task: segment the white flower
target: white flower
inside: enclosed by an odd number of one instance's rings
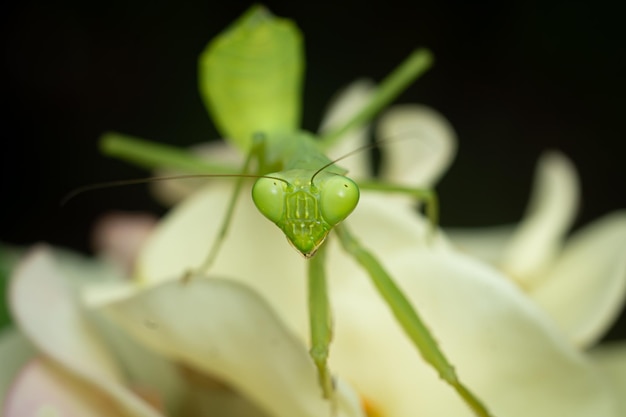
[[[196,277],[185,285],[179,280],[189,269],[201,263],[218,231],[233,183],[213,180],[210,186],[187,198],[160,222],[142,250],[136,264],[136,282],[130,282],[108,270],[103,276],[102,266],[68,261],[46,248],[34,249],[14,275],[11,290],[12,309],[22,335],[9,335],[10,344],[0,342],[0,361],[13,375],[29,354],[17,346],[35,346],[38,353],[20,372],[4,402],[6,416],[43,415],[207,415],[223,407],[238,407],[242,396],[255,405],[229,414],[250,417],[261,410],[265,415],[287,417],[332,415],[328,403],[322,400],[316,374],[307,352],[306,263],[288,244],[279,230],[260,215],[248,197],[239,200],[232,227],[208,279]],[[407,199],[365,192],[357,209],[346,222],[364,245],[371,249],[414,304],[464,381],[497,416],[618,416],[614,387],[592,358],[575,345],[551,315],[499,269],[459,251],[442,236],[428,243],[428,225],[412,208]],[[338,378],[337,416],[365,415],[372,416],[472,416],[466,406],[421,358],[405,336],[364,273],[331,237],[328,249],[327,269],[335,326],[329,366]],[[399,140],[384,176],[409,185],[431,184],[448,166],[455,144],[447,123],[429,109],[408,107],[384,120],[381,137],[402,137],[409,131],[416,140]],[[368,88],[361,83],[340,100],[335,113],[340,115],[361,104]],[[367,165],[358,157],[341,161],[358,177],[368,176]],[[422,170],[414,164],[416,151],[433,163]],[[215,380],[241,395],[220,397]],[[361,135],[354,133],[348,148],[332,154],[337,157],[356,147]],[[197,406],[193,413],[184,408],[188,401]],[[210,406],[199,399],[213,400]]]
[[[594,364],[565,338],[554,322],[518,287],[496,270],[454,250],[442,239],[431,245],[425,243],[425,224],[411,209],[407,199],[364,193],[362,201],[347,222],[366,246],[370,247],[410,297],[457,368],[461,378],[484,400],[496,415],[528,415],[615,416],[613,395]],[[419,357],[402,333],[363,273],[334,241],[330,241],[328,269],[335,322],[335,340],[331,346],[331,368],[340,376],[351,382],[359,394],[380,415],[471,415],[465,406]],[[215,276],[236,281],[260,294],[276,311],[288,328],[302,340],[307,340],[305,261],[295,256],[279,230],[264,220],[247,198],[241,198],[230,233],[211,272]],[[144,283],[156,283],[181,275],[191,265],[199,265],[212,243],[224,211],[230,184],[215,181],[212,185],[184,202],[162,223],[140,258],[138,273]],[[424,108],[406,107],[383,120],[382,137],[401,137],[412,131],[414,140],[400,140],[392,146],[389,178],[410,185],[431,184],[446,167],[455,147],[451,131],[441,117]],[[348,93],[348,102],[340,104],[339,115],[348,107],[357,106],[367,91],[362,84]],[[340,161],[357,177],[367,175],[367,166],[361,157]],[[334,152],[332,156],[340,156],[359,145],[359,134],[354,134],[346,148]],[[419,161],[431,159],[438,162],[423,170],[415,162],[417,153]]]
[[[626,295],[626,212],[622,210],[608,214],[568,236],[580,203],[580,186],[574,166],[563,154],[550,152],[542,156],[538,164],[533,193],[525,218],[517,225],[508,225],[472,230],[450,230],[451,237],[460,249],[489,262],[500,270],[546,312],[574,347],[585,353],[606,372],[606,378],[612,383],[616,398],[620,400],[619,416],[626,414],[626,346],[623,342],[597,346],[599,341],[621,312]]]

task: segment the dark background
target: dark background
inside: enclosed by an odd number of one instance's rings
[[[272,2],[267,4],[276,15],[293,18],[305,34],[308,65],[305,89],[304,127],[314,131],[331,94],[357,77],[369,76],[379,80],[417,46],[427,46],[435,52],[437,66],[399,98],[401,102],[422,102],[439,110],[452,122],[460,138],[458,159],[439,186],[443,226],[475,226],[517,221],[525,208],[535,162],[544,149],[559,148],[575,162],[582,179],[584,201],[577,225],[584,224],[613,210],[626,207],[624,130],[626,58],[622,11],[609,3],[565,1],[458,2],[445,1],[336,2],[332,7],[318,2]],[[128,187],[90,193],[59,210],[61,196],[76,186],[102,181],[142,177],[146,172],[98,155],[97,140],[102,131],[115,130],[183,146],[217,137],[196,90],[196,59],[207,42],[248,7],[244,2],[150,0],[93,2],[57,1],[24,1],[0,6],[0,28],[2,61],[1,170],[0,240],[23,245],[42,240],[88,252],[89,227],[102,213],[115,209],[164,211],[150,199],[145,187]],[[611,337],[625,334],[622,324],[612,331]]]

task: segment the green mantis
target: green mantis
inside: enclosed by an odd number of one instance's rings
[[[333,380],[327,362],[332,333],[324,264],[325,240],[333,230],[343,247],[366,271],[408,337],[425,360],[434,367],[442,378],[451,385],[478,417],[491,415],[479,399],[459,381],[454,370],[414,308],[373,254],[360,244],[343,222],[358,204],[360,189],[406,193],[427,201],[433,222],[436,210],[434,194],[429,191],[373,182],[358,185],[346,176],[347,172],[324,155],[324,150],[339,140],[345,132],[364,123],[384,107],[431,65],[432,57],[427,50],[416,50],[380,85],[372,100],[344,125],[320,138],[298,129],[300,114],[300,95],[303,66],[301,35],[292,22],[274,17],[262,7],[254,6],[207,46],[200,60],[200,87],[202,95],[220,132],[248,156],[239,174],[225,167],[209,167],[180,150],[114,135],[104,139],[103,146],[104,152],[150,167],[161,166],[204,175],[209,168],[214,173],[237,177],[228,212],[231,213],[246,177],[256,177],[252,197],[260,212],[279,227],[296,250],[308,259],[309,305],[311,344],[310,354],[317,369],[323,394],[327,398],[333,398]],[[200,270],[208,271],[232,220],[228,213],[216,243]]]

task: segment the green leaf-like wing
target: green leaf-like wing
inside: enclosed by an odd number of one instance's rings
[[[262,6],[254,6],[210,43],[200,57],[199,77],[201,94],[221,134],[233,142],[242,150],[247,150],[254,134],[259,132],[270,134],[294,132],[300,124],[301,88],[304,63],[301,33],[292,21],[275,17]]]

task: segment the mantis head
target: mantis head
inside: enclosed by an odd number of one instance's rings
[[[310,171],[302,170],[293,170],[272,174],[258,179],[253,187],[252,196],[256,206],[263,215],[278,226],[284,233],[290,243],[306,258],[312,257],[324,241],[332,228],[348,217],[355,208],[359,199],[359,189],[355,182],[345,176],[332,173],[321,173],[315,177],[315,183]]]

